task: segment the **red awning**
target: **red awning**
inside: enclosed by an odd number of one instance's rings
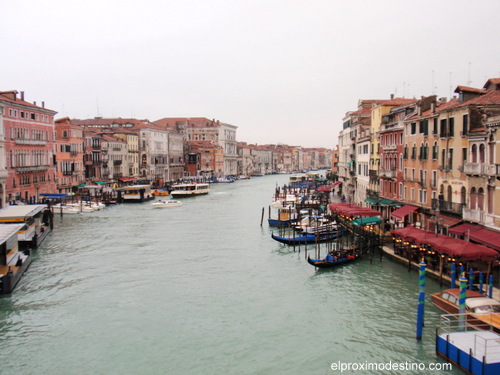
[[[486,229],[481,229],[470,233],[470,240],[477,242],[496,250],[500,252],[500,233],[496,232]]]
[[[132,177],[127,177],[125,178],[119,178],[120,181],[125,182],[134,181],[138,178]]]
[[[478,225],[468,224],[461,224],[449,229],[448,228],[448,233],[458,235],[466,235],[467,233],[471,233],[481,229],[484,229],[484,227]]]
[[[320,192],[330,192],[332,191],[332,187],[327,185],[323,185],[319,187],[316,190]]]
[[[398,209],[397,209],[391,213],[391,216],[395,217],[396,219],[403,220],[405,216],[417,210],[419,208],[418,207],[410,205],[406,205],[402,207]]]
[[[450,227],[458,224],[462,222],[462,219],[460,219],[444,215],[440,215],[437,219],[438,221],[439,219],[439,225],[441,226]],[[429,221],[433,223],[436,223],[436,217],[429,220]]]
[[[334,182],[331,186],[331,187],[335,187],[343,183],[341,182],[343,181],[336,181],[338,182]]]

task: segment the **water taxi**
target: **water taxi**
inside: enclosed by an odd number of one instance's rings
[[[178,207],[182,206],[182,202],[177,200],[159,200],[152,203],[151,204],[152,207],[155,208],[163,208],[174,207]]]
[[[467,318],[467,323],[479,329],[487,329],[495,332],[500,333],[500,302],[492,298],[488,298],[479,292],[467,289],[465,303],[465,311]],[[450,314],[457,314],[459,311],[460,288],[452,288],[436,293],[430,295],[432,303],[437,307]]]
[[[210,190],[209,184],[205,183],[187,183],[185,184],[177,184],[172,187],[171,196],[176,198],[189,197],[200,195],[209,194]]]
[[[45,238],[51,229],[51,216],[47,205],[15,205],[11,206],[8,206],[0,210],[0,223],[5,224],[23,224],[21,229],[18,232],[18,239],[20,248],[29,248],[36,249]]]
[[[0,292],[3,294],[11,293],[23,274],[29,266],[31,262],[31,250],[28,249],[23,252],[19,251],[19,247],[17,238],[18,232],[22,230],[24,224],[0,224]]]
[[[156,199],[150,185],[131,185],[129,186],[125,186],[120,189],[121,197],[122,202],[126,203],[129,202],[142,202],[147,200],[151,200]]]

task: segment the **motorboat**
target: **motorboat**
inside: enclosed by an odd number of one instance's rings
[[[209,184],[205,183],[188,183],[184,184],[177,184],[172,187],[171,196],[177,198],[186,197],[190,197],[200,195],[209,194],[210,190]]]
[[[500,333],[500,302],[492,298],[489,298],[477,291],[466,289],[465,312],[467,316],[467,323],[477,328],[491,330]],[[460,288],[452,288],[436,293],[430,295],[432,303],[437,307],[449,314],[458,314],[460,309],[459,303],[460,295]]]
[[[160,208],[177,207],[182,206],[182,202],[177,200],[159,200],[152,203],[151,204],[152,207],[155,208]]]

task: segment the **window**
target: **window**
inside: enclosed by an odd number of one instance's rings
[[[449,121],[449,129],[448,136],[453,137],[454,137],[454,118],[450,118]]]
[[[440,121],[440,137],[446,137],[447,119],[443,119],[441,120]]]
[[[413,135],[416,134],[416,123],[411,123],[411,133],[409,134]]]
[[[453,168],[453,149],[450,148],[449,150],[448,161],[448,166],[449,170],[452,170]]]
[[[467,148],[462,148],[462,161],[463,161],[462,165],[466,165],[465,164],[467,160]]]
[[[468,132],[468,114],[464,114],[466,115],[463,115],[462,131],[462,135],[466,135]]]

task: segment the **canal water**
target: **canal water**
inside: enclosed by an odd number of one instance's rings
[[[415,341],[418,294],[418,274],[386,258],[371,262],[367,259],[335,270],[317,271],[305,261],[304,247],[297,251],[273,241],[266,221],[260,226],[262,207],[268,207],[276,185],[282,185],[288,181],[288,175],[273,175],[238,181],[232,184],[214,184],[210,195],[184,200],[182,208],[152,209],[149,203],[117,205],[95,213],[79,215],[55,216],[55,230],[35,253],[33,263],[12,295],[0,297],[0,374],[11,374],[333,374],[332,363],[415,363],[428,365],[442,360],[436,358],[434,333],[441,313],[429,303],[428,294],[439,290],[439,285],[428,278],[425,323],[422,342]],[[360,371],[350,373],[412,374],[432,372],[404,371]],[[455,370],[434,373],[457,374],[462,372]]]

